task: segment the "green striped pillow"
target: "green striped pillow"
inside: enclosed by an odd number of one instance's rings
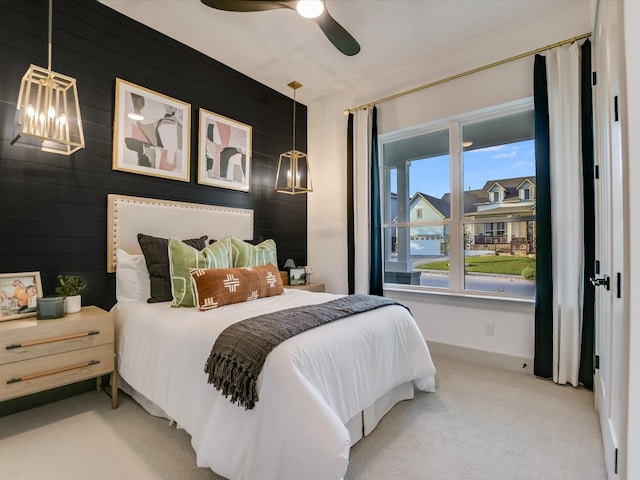
[[[200,250],[194,248],[175,238],[169,239],[169,258],[172,294],[172,306],[189,307],[195,307],[195,300],[189,268],[231,268],[231,246],[230,237],[226,237]]]
[[[278,266],[276,245],[275,241],[271,239],[266,240],[256,245],[252,244],[231,236],[230,238],[231,246],[231,251],[232,267],[251,267],[272,264]]]

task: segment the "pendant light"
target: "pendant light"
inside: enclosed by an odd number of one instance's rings
[[[309,164],[307,154],[296,150],[295,145],[296,103],[295,99],[296,95],[296,90],[302,86],[300,82],[294,81],[287,85],[293,89],[293,146],[292,150],[281,154],[279,160],[275,186],[275,191],[288,194],[303,194],[313,191],[312,186]]]
[[[53,0],[49,0],[48,35],[48,68],[44,68],[31,64],[22,79],[17,104],[17,133],[10,143],[47,152],[69,155],[85,147],[76,83],[74,78],[51,71],[52,57],[52,4]]]

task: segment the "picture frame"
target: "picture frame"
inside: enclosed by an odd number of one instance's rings
[[[190,139],[191,105],[187,103],[116,77],[112,169],[116,170],[188,182],[190,181]]]
[[[291,268],[289,272],[289,285],[293,286],[298,285],[305,285],[306,281],[306,271],[304,267],[299,268],[297,267],[295,268]]]
[[[0,273],[0,321],[4,321],[18,319],[37,315],[37,299],[43,296],[40,272],[22,272],[20,273]]]
[[[200,107],[199,112],[198,184],[200,184],[242,191],[246,192],[250,191],[252,143],[252,127]]]

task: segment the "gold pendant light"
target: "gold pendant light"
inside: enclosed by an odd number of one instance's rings
[[[46,69],[32,64],[22,78],[17,105],[17,132],[10,145],[18,145],[47,152],[69,155],[85,146],[76,83],[74,78],[51,71],[52,51],[52,4],[53,0],[49,0],[48,43],[48,68]]]
[[[293,99],[293,149],[280,155],[275,185],[275,191],[288,194],[303,194],[313,191],[312,186],[309,164],[307,154],[296,150],[295,145],[295,127],[296,121],[295,117],[296,109],[296,90],[302,86],[300,82],[294,81],[287,85],[292,88],[294,92]]]

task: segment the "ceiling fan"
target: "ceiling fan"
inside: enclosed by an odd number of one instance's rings
[[[356,55],[360,50],[360,46],[356,40],[329,14],[324,4],[324,0],[247,0],[201,0],[203,4],[216,9],[235,12],[255,12],[286,8],[286,9],[297,10],[302,16],[306,16],[313,19],[331,42],[339,51],[348,56]],[[318,8],[315,17],[308,16],[300,11],[306,6],[313,6],[314,3]]]

